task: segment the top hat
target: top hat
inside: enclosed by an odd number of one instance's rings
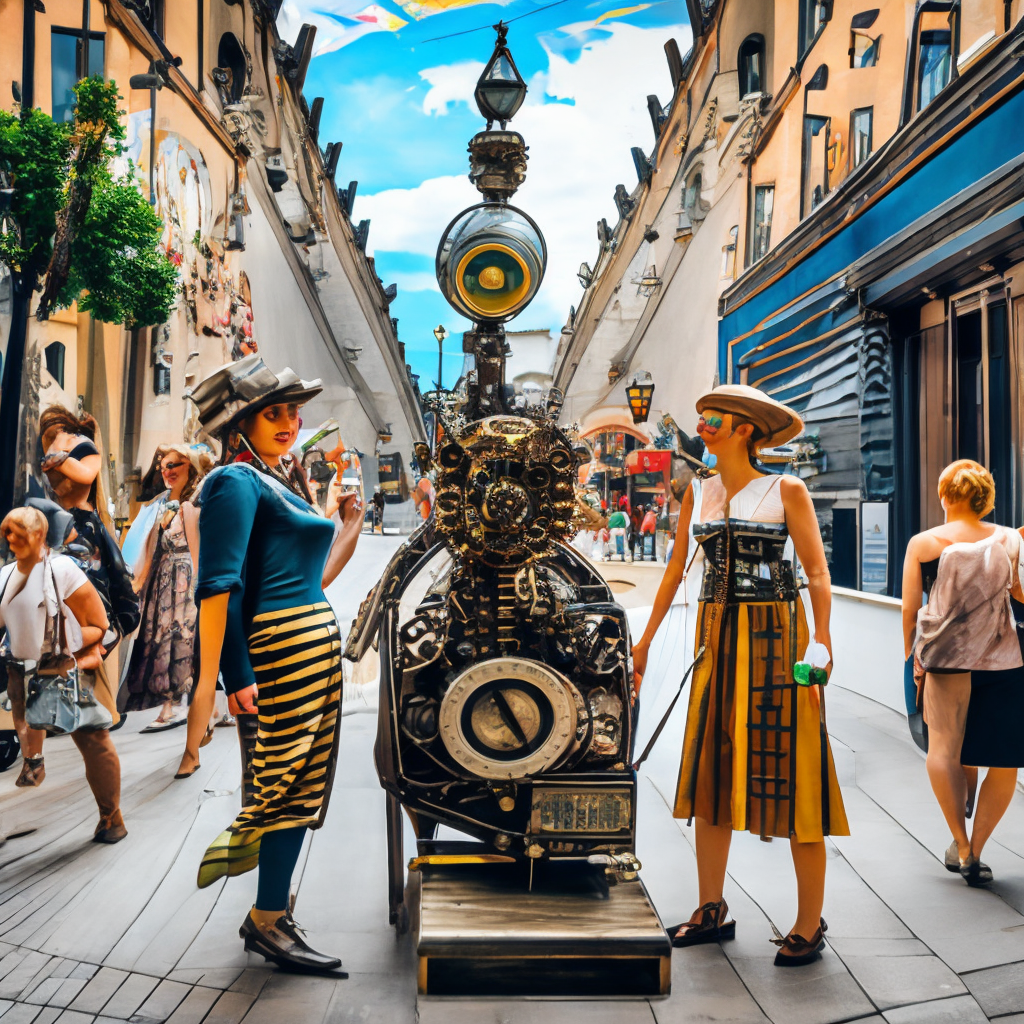
[[[779,446],[799,435],[804,427],[802,419],[795,411],[756,388],[740,384],[727,384],[715,388],[701,396],[696,403],[696,411],[702,414],[706,408],[734,415],[756,426],[762,435],[755,443],[755,449]]]
[[[259,355],[253,354],[219,368],[201,382],[187,396],[197,405],[200,422],[209,434],[217,434],[237,425],[239,421],[272,404],[281,403],[303,404],[323,391],[321,380],[304,381],[288,367],[276,374],[269,370]]]

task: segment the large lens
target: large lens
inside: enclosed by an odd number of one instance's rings
[[[511,319],[529,303],[539,288],[546,264],[546,246],[538,227],[527,215],[515,208],[496,203],[484,203],[465,211],[451,223],[443,235],[436,259],[437,278],[446,299],[456,310],[474,321],[499,322]]]

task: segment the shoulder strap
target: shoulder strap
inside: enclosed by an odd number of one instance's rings
[[[44,556],[44,569],[49,571],[54,590],[56,601],[56,621],[57,625],[56,634],[60,653],[70,654],[67,643],[65,615],[63,609],[63,603],[56,576],[51,563],[49,556]],[[53,628],[53,620],[48,616],[47,625],[50,636],[52,652]],[[47,640],[44,639],[44,647]]]

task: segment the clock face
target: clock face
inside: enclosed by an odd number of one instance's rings
[[[506,657],[484,661],[467,669],[449,687],[442,702],[439,721],[441,737],[450,756],[466,770],[480,777],[498,779],[519,779],[547,770],[569,749],[574,740],[578,718],[577,703],[572,695],[571,684],[552,669],[538,662]]]

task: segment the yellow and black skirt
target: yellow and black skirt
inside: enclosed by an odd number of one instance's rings
[[[274,611],[255,615],[248,647],[258,691],[258,730],[254,759],[254,801],[243,807],[228,830],[234,832],[266,831],[303,826],[319,829],[326,813],[337,759],[342,682],[340,632],[334,613],[326,601],[307,606]]]
[[[824,697],[819,688],[799,686],[793,680],[793,666],[807,646],[808,631],[802,603],[797,601],[699,603],[697,638],[706,649],[694,672],[674,812],[675,818],[694,818],[767,837],[795,838],[799,842],[820,841],[824,836],[850,834],[825,726]]]

